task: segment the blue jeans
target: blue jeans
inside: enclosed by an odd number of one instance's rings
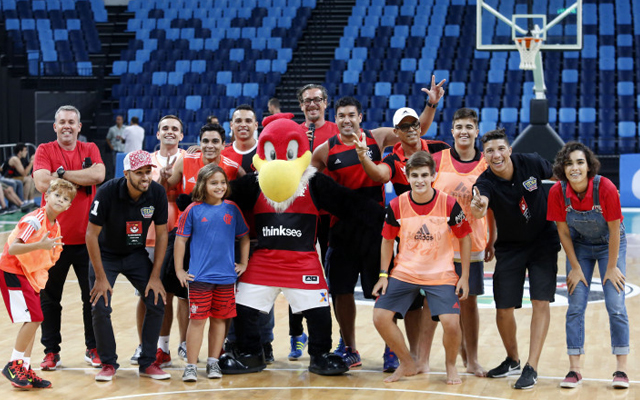
[[[607,281],[603,288],[606,307],[609,317],[612,354],[617,355],[629,354],[629,325],[625,302],[625,293],[623,289],[619,294],[611,282]],[[572,295],[569,295],[569,305],[566,316],[566,341],[569,355],[579,355],[584,354],[585,325],[584,320],[588,297],[590,288],[579,282]],[[608,244],[586,244],[574,241],[574,247],[577,258],[587,282],[591,283],[596,261],[598,262],[598,266],[601,278],[605,275],[609,256]],[[624,275],[626,275],[626,237],[623,233],[620,238],[620,246],[617,266]],[[566,266],[567,274],[572,270],[568,260]]]

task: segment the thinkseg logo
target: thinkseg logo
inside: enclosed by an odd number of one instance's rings
[[[271,227],[266,226],[262,228],[262,235],[265,237],[281,236],[290,237],[302,237],[302,231],[296,229],[286,228],[281,225],[278,227],[271,226]]]

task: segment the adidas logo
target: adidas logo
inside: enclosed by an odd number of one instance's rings
[[[453,309],[460,309],[459,303],[457,301],[455,304],[454,302]]]
[[[202,222],[208,222],[207,218],[205,217],[203,217],[201,221]]]
[[[433,240],[433,236],[430,233],[428,228],[426,224],[423,224],[421,228],[416,233],[414,237],[415,240],[419,240],[428,241]]]
[[[191,177],[187,182],[192,183],[194,183],[195,185],[196,181],[195,177]]]
[[[341,164],[341,163],[340,159],[336,159],[336,162],[335,160],[334,165],[336,165]]]

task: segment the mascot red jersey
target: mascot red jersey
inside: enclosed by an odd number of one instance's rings
[[[258,317],[261,312],[269,312],[278,294],[284,293],[294,313],[302,313],[308,322],[309,336],[310,371],[322,375],[335,375],[344,373],[349,369],[340,356],[331,354],[331,319],[326,282],[315,246],[318,216],[323,209],[340,218],[355,220],[361,226],[379,230],[383,220],[384,210],[380,205],[336,183],[324,174],[317,174],[315,168],[310,166],[311,154],[304,128],[289,119],[276,119],[267,124],[259,138],[257,152],[253,160],[258,175],[248,175],[232,183],[232,199],[244,210],[253,212],[258,243],[245,272],[239,279],[236,296],[237,312],[235,323],[238,350],[237,354],[224,354],[219,363],[224,374],[234,374],[260,371],[266,367],[259,338]]]

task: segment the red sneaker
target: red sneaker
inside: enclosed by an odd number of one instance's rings
[[[172,363],[170,353],[165,353],[162,349],[158,348],[157,350],[155,363],[158,364],[159,368],[171,367]]]
[[[44,358],[42,363],[40,365],[42,370],[47,371],[51,371],[56,370],[57,367],[60,366],[61,362],[60,355],[57,353],[47,353]]]
[[[100,367],[101,365],[101,361],[98,355],[96,347],[91,349],[86,349],[85,356],[85,361],[90,364],[94,367]]]
[[[141,368],[139,371],[139,375],[142,377],[147,377],[158,380],[170,379],[171,375],[162,370],[157,363],[150,364],[150,366],[143,370]]]
[[[101,371],[96,375],[95,376],[95,380],[98,381],[111,381],[115,375],[116,373],[115,367],[112,365],[107,364],[103,364],[102,367]]]
[[[612,382],[612,387],[618,389],[625,389],[629,387],[629,381],[628,377],[626,373],[621,371],[616,371],[613,375],[614,378]]]

